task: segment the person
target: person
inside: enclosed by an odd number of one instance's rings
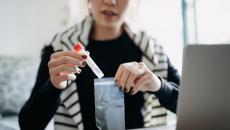
[[[89,0],[90,8],[90,14],[79,23],[56,35],[49,45],[45,46],[42,52],[41,60],[35,84],[30,97],[21,110],[19,116],[19,125],[22,130],[43,130],[54,117],[55,129],[76,130],[80,129],[91,130],[97,129],[95,121],[94,86],[94,79],[97,78],[85,62],[88,56],[90,55],[105,75],[104,77],[114,77],[116,83],[119,88],[125,92],[125,123],[127,129],[144,127],[144,120],[142,111],[145,103],[144,98],[145,94],[157,96],[162,106],[174,112],[176,112],[177,98],[178,92],[178,87],[180,80],[178,73],[163,50],[162,46],[158,44],[154,38],[150,37],[143,31],[134,28],[128,21],[129,11],[131,4],[135,0]],[[73,51],[74,45],[79,42],[86,48],[91,54],[85,54]],[[160,108],[161,106],[156,106],[156,108]],[[159,116],[166,116],[164,114]]]

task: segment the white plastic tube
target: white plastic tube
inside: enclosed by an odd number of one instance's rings
[[[75,48],[79,48],[77,50],[75,49],[78,53],[79,51],[84,54],[88,56],[87,57],[85,61],[87,64],[99,79],[103,77],[104,75],[102,71],[100,69],[92,59],[86,52],[80,43],[79,43],[75,46],[78,46]]]
[[[85,61],[87,64],[89,66],[99,79],[103,77],[104,75],[102,71],[100,69],[92,59],[89,55],[87,55],[87,59]]]

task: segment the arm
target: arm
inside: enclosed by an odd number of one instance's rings
[[[171,63],[169,59],[168,60],[168,77],[166,82],[166,80],[159,77],[159,78],[161,81],[161,86],[159,90],[159,91],[153,93],[159,98],[159,100],[161,104],[162,105],[173,112],[176,113],[177,102],[178,98],[179,90],[180,78],[178,72],[175,68]]]
[[[178,86],[175,84],[171,82],[167,82],[167,81],[161,78],[160,77],[162,84],[160,88],[161,89],[156,92],[153,93],[158,97],[161,104],[161,105],[175,113],[176,113],[177,102],[179,91]]]
[[[44,130],[47,125],[52,118],[56,111],[60,102],[60,98],[61,90],[55,88],[52,84],[50,80],[48,67],[47,65],[50,59],[50,55],[54,52],[52,46],[48,46],[43,49],[40,66],[38,72],[35,85],[32,91],[30,98],[22,108],[19,115],[19,124],[21,129],[24,130]]]

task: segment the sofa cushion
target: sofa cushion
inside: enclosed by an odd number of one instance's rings
[[[4,117],[4,115],[13,114],[18,114],[22,106],[25,102],[29,96],[34,83],[38,66],[38,60],[34,59],[30,57],[22,56],[0,56],[0,85],[1,83],[0,92],[0,112]]]
[[[20,130],[18,122],[18,116],[7,116],[7,117],[0,119],[0,130]]]

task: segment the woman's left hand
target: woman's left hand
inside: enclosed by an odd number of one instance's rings
[[[161,82],[159,78],[152,72],[151,72],[143,62],[138,63],[136,62],[128,62],[130,63],[125,63],[120,65],[116,73],[115,77],[115,81],[122,91],[124,91],[127,93],[131,92],[131,95],[135,95],[138,91],[148,91],[155,92],[159,90],[161,86]]]

